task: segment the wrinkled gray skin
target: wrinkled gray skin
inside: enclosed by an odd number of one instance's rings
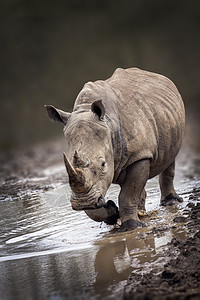
[[[184,106],[180,95],[175,85],[167,77],[135,68],[128,69],[117,69],[109,79],[86,83],[76,99],[72,113],[67,113],[50,106],[45,106],[50,120],[64,123],[64,133],[67,144],[66,153],[64,157],[72,192],[71,201],[72,208],[76,210],[84,210],[94,221],[106,221],[109,211],[104,207],[106,192],[111,183],[119,184],[121,188],[119,196],[119,211],[122,223],[122,231],[142,225],[138,217],[138,208],[144,209],[145,187],[147,180],[159,174],[159,180],[161,192],[161,205],[170,205],[176,200],[180,202],[183,200],[175,193],[173,182],[175,165],[175,158],[180,148],[184,132],[185,116]]]

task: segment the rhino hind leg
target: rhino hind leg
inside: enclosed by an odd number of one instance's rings
[[[119,196],[119,210],[122,223],[121,227],[121,231],[125,231],[133,229],[137,227],[143,227],[144,225],[140,220],[138,216],[138,208],[140,207],[144,209],[144,194],[145,196],[144,188],[148,179],[149,175],[150,164],[149,160],[142,160],[133,164],[127,168],[126,176],[124,182],[120,184],[121,190]],[[143,204],[141,201],[141,196],[143,199]]]
[[[179,197],[175,191],[173,182],[175,173],[175,161],[173,161],[173,163],[165,170],[161,173],[159,177],[159,181],[161,193],[161,205],[164,206],[170,206],[178,202],[183,202],[183,200],[180,196]]]

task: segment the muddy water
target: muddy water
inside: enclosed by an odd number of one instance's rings
[[[111,227],[92,221],[82,212],[72,211],[69,201],[70,193],[68,184],[59,183],[55,184],[53,179],[56,174],[66,174],[63,165],[58,165],[44,169],[41,173],[41,178],[31,178],[31,180],[37,182],[48,178],[51,189],[45,192],[30,190],[20,190],[14,196],[0,196],[0,224],[1,228],[0,235],[0,299],[106,299],[112,297],[120,297],[127,278],[133,270],[144,273],[154,268],[156,273],[166,261],[162,250],[175,235],[184,238],[187,234],[183,221],[178,223],[173,221],[176,216],[182,216],[186,213],[189,195],[199,183],[195,174],[199,172],[197,168],[197,160],[185,151],[179,158],[178,163],[175,183],[177,191],[185,201],[175,207],[160,208],[159,203],[160,197],[157,178],[150,180],[147,185],[147,202],[146,206],[149,216],[144,219],[147,227],[126,233],[120,233]],[[107,194],[107,198],[116,201],[119,190],[118,186],[112,185]]]

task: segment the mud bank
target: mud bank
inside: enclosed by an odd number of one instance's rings
[[[178,238],[174,238],[167,246],[165,253],[166,257],[170,258],[169,262],[165,264],[163,269],[154,270],[144,275],[133,272],[129,277],[126,285],[124,289],[124,294],[123,299],[127,300],[132,299],[142,300],[143,299],[200,299],[200,202],[195,203],[191,202],[186,206],[192,210],[185,209],[186,215],[183,217],[178,217],[174,219],[174,222],[179,222],[186,223],[188,233],[191,237],[182,241]],[[194,190],[190,197],[191,200],[196,199],[196,201],[200,201],[200,190]]]

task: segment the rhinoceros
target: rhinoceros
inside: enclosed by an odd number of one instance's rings
[[[64,160],[68,175],[71,189],[71,205],[74,210],[84,210],[89,217],[96,221],[104,221],[109,224],[117,223],[117,218],[121,217],[121,230],[128,230],[143,225],[138,215],[138,209],[145,210],[145,186],[148,179],[158,175],[161,193],[161,205],[170,205],[177,201],[182,203],[182,199],[175,191],[173,183],[175,167],[175,159],[180,149],[184,133],[185,115],[184,105],[181,96],[173,82],[165,76],[135,68],[122,69],[118,68],[109,79],[86,83],[76,98],[72,113],[65,112],[50,105],[46,105],[47,114],[51,121],[61,122],[64,126],[64,134],[66,141],[66,153],[64,153]],[[111,183],[118,184],[121,188],[118,199],[119,209],[111,200],[105,201],[106,193]]]

